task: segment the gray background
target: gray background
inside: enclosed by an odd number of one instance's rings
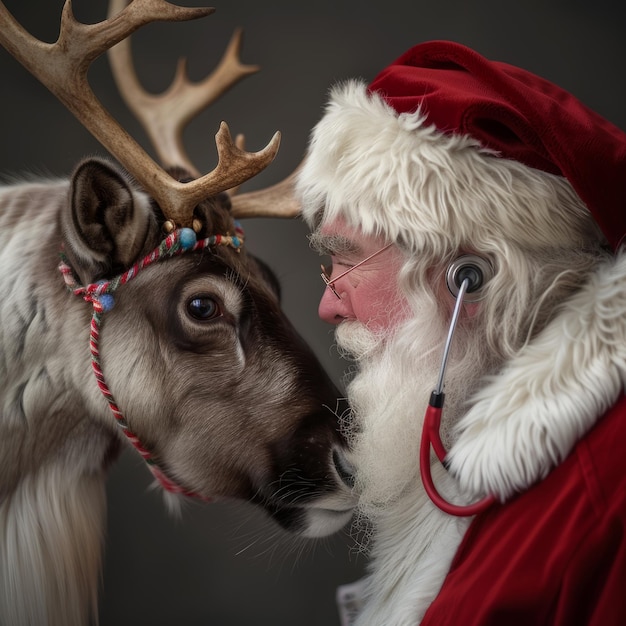
[[[434,38],[453,39],[470,46],[489,57],[520,65],[555,81],[622,128],[626,130],[626,51],[625,22],[619,0],[527,0],[520,2],[454,0],[365,2],[319,0],[313,3],[272,0],[239,0],[217,4],[215,14],[196,23],[148,26],[133,37],[138,71],[147,89],[159,92],[169,84],[177,57],[189,56],[191,78],[200,79],[214,67],[236,25],[245,28],[243,62],[262,65],[262,71],[246,79],[189,126],[185,141],[192,158],[204,172],[215,167],[214,134],[221,119],[227,120],[233,133],[244,132],[249,150],[262,148],[277,128],[283,135],[280,153],[268,170],[244,187],[250,190],[276,182],[288,174],[304,153],[309,129],[319,118],[329,85],[347,77],[372,78],[378,70],[416,43]],[[168,517],[157,493],[149,490],[149,474],[135,455],[127,452],[115,466],[109,480],[109,514],[100,616],[102,626],[271,624],[275,626],[339,624],[334,603],[335,586],[360,577],[366,560],[356,554],[348,532],[317,542],[296,540],[286,536],[246,504],[189,505],[180,521]],[[82,156],[103,151],[53,97],[4,51],[0,49],[0,71],[2,78],[0,171],[6,175],[33,172],[67,175]],[[267,221],[260,219],[245,221],[249,248],[273,266],[283,284],[285,309],[338,383],[343,368],[332,348],[332,332],[315,316],[321,289],[318,256],[308,249],[305,226],[298,221]],[[7,7],[35,35],[49,42],[56,38],[62,0],[6,0]],[[90,75],[97,94],[133,135],[145,144],[144,135],[116,95],[106,62],[98,59]],[[75,0],[75,12],[82,21],[93,22],[105,18],[105,0]]]

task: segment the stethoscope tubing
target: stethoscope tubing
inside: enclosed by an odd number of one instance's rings
[[[439,509],[448,514],[461,517],[472,516],[483,512],[495,502],[495,497],[487,496],[475,503],[468,505],[457,505],[447,501],[439,493],[432,478],[430,457],[431,447],[441,463],[445,466],[447,453],[441,440],[440,431],[443,410],[444,396],[443,390],[446,367],[453,336],[456,327],[464,296],[469,286],[469,279],[465,279],[459,289],[444,349],[441,366],[436,388],[432,393],[425,413],[420,444],[420,472],[423,485],[428,497]]]

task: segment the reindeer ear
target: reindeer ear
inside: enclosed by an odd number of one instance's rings
[[[87,283],[127,268],[139,255],[145,246],[148,233],[154,229],[155,219],[147,197],[131,187],[123,173],[107,162],[97,159],[89,159],[79,164],[71,178],[69,205],[63,214],[63,235],[66,252],[74,269],[83,283]]]

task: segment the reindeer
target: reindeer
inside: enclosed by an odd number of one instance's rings
[[[160,98],[144,93],[131,66],[128,37],[142,25],[158,20],[179,21],[208,15],[213,9],[184,8],[159,0],[135,0],[126,7],[113,3],[107,20],[90,26],[76,21],[67,0],[56,44],[41,43],[26,32],[0,2],[0,42],[74,113],[120,164],[106,157],[81,160],[68,179],[27,181],[0,187],[0,434],[0,621],[1,625],[71,626],[97,622],[97,594],[105,516],[105,483],[107,471],[126,442],[137,448],[168,498],[242,498],[257,504],[282,526],[307,537],[323,536],[339,529],[350,520],[353,502],[342,476],[343,439],[338,434],[334,410],[338,392],[280,308],[278,282],[265,264],[246,252],[237,218],[255,215],[294,215],[288,194],[290,179],[266,190],[237,195],[232,192],[270,163],[279,147],[277,134],[261,152],[248,153],[223,123],[216,137],[219,161],[214,171],[201,177],[186,157],[179,138],[187,120],[253,69],[239,62],[240,33],[236,32],[217,70],[199,85],[188,82],[181,67],[172,88]],[[102,107],[85,78],[92,60],[109,49],[119,87],[148,130],[164,168],[160,168]]]

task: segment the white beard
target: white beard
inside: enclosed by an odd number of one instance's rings
[[[445,340],[448,333],[447,320],[431,310],[415,316],[386,334],[374,334],[358,322],[344,321],[335,329],[338,347],[355,359],[358,370],[346,389],[352,410],[341,423],[352,450],[349,459],[355,469],[355,490],[360,497],[353,535],[361,550],[371,552],[370,573],[359,585],[358,595],[361,608],[353,626],[402,626],[418,623],[440,587],[459,543],[469,523],[469,518],[458,518],[444,514],[430,502],[423,488],[419,471],[419,451],[423,418],[431,393],[437,384]],[[446,401],[441,435],[445,445],[451,445],[450,430],[464,412],[468,400],[488,367],[480,357],[485,336],[474,319],[456,329],[446,373]],[[437,461],[431,471],[441,495],[459,504],[467,502],[460,496],[456,482]]]
[[[351,411],[341,424],[350,444],[350,460],[355,469],[355,488],[359,495],[359,512],[374,522],[389,506],[398,502],[405,494],[415,499],[415,487],[422,491],[419,473],[419,448],[424,414],[431,394],[438,380],[443,348],[448,331],[447,320],[432,312],[427,315],[415,316],[390,332],[375,333],[359,322],[345,321],[336,328],[336,338],[340,350],[355,360],[358,371],[346,388]],[[488,369],[480,355],[485,337],[476,323],[470,322],[471,328],[457,327],[446,373],[445,406],[442,433],[443,444],[450,445],[450,430],[463,413],[470,395],[475,391],[479,380]]]

